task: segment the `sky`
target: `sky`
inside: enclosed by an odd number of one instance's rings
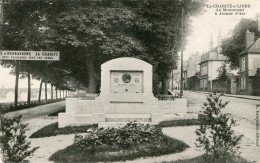
[[[214,45],[213,47],[217,45],[217,36],[220,30],[223,39],[224,38],[230,36],[232,30],[239,21],[243,18],[249,18],[256,19],[256,14],[260,12],[260,0],[209,0],[205,3],[208,5],[212,5],[212,8],[209,8],[206,6],[202,8],[206,11],[202,14],[197,16],[191,17],[192,31],[191,35],[188,38],[188,42],[185,48],[184,55],[184,60],[188,58],[191,54],[197,51],[201,54],[209,49],[209,44],[211,36],[212,35]],[[250,4],[252,8],[245,8],[244,11],[245,15],[215,15],[216,8],[213,6],[220,5],[224,4],[230,4],[235,5]]]
[[[256,19],[256,14],[260,12],[260,0],[209,0],[205,3],[209,5],[202,8],[206,11],[200,15],[192,17],[191,16],[192,31],[191,35],[188,37],[188,41],[184,53],[184,60],[188,59],[191,54],[198,51],[201,55],[209,49],[209,42],[212,34],[214,44],[212,45],[216,46],[217,36],[220,29],[222,38],[228,37],[231,33],[236,24],[243,18],[249,18]],[[244,11],[245,15],[215,15],[216,8],[213,6],[220,5],[224,4],[239,5],[243,5],[243,4],[252,6],[249,8],[245,8]],[[5,69],[7,68],[0,67],[0,89],[3,85],[6,88],[14,88],[15,82],[15,75],[9,75],[10,69]],[[19,79],[19,88],[27,88],[27,79]],[[32,79],[32,88],[38,88],[40,83],[40,82]],[[213,8],[209,8],[210,4]]]
[[[4,88],[14,88],[15,86],[15,75],[11,75],[9,74],[11,70],[12,69],[6,68],[2,68],[4,67],[0,66],[0,90],[4,85]],[[19,82],[19,88],[27,88],[28,80],[26,79],[20,79]],[[40,84],[41,83],[37,80],[33,80],[35,79],[31,80],[31,88],[39,88]],[[50,87],[49,84],[47,87],[51,88]]]

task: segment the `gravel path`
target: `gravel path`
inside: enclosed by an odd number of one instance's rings
[[[68,146],[73,144],[74,133],[69,135],[61,135],[48,137],[42,138],[30,138],[32,148],[33,147],[41,147],[35,151],[34,156],[33,156],[28,160],[32,163],[49,163],[53,162],[48,160],[48,159],[51,155],[57,151],[65,148]],[[58,122],[57,121],[57,119],[42,118],[38,118],[34,119],[31,119],[24,122],[29,124],[29,130],[27,133],[28,137],[33,133],[39,129],[52,123]]]
[[[184,151],[180,153],[170,154],[157,157],[154,157],[142,158],[131,161],[126,161],[129,163],[134,162],[147,163],[162,162],[166,162],[178,160],[193,158],[199,156],[203,154],[203,151],[195,146],[196,136],[194,132],[196,130],[197,126],[190,126],[188,127],[173,127],[163,128],[163,133],[168,136],[182,141],[189,145],[191,147],[189,148],[188,148]]]
[[[180,153],[170,154],[157,157],[140,158],[132,161],[125,161],[129,163],[134,162],[146,163],[159,162],[166,162],[170,161],[183,159],[187,159],[199,156],[203,154],[203,150],[200,149],[195,146],[196,139],[196,135],[194,131],[199,127],[197,126],[188,126],[186,127],[173,127],[163,128],[163,133],[168,136],[175,138],[184,142],[190,146],[190,148],[188,148],[184,151]],[[57,151],[65,148],[73,143],[74,133],[69,135],[62,135],[43,138],[32,138],[30,139],[32,147],[40,147],[29,160],[32,163],[52,163],[48,159],[51,155]],[[256,163],[260,163],[260,148],[255,146],[255,142],[252,142],[251,139],[243,138],[241,145],[241,152],[242,152],[241,156],[248,160]],[[57,122],[57,119],[53,119],[41,117],[42,118],[37,118],[24,121],[24,122],[29,124],[29,129],[27,133],[28,137],[33,133],[39,129],[43,127],[52,123]]]
[[[196,136],[194,131],[199,127],[197,126],[189,126],[187,127],[169,127],[163,129],[163,133],[170,137],[178,139],[184,142],[190,146],[190,148],[187,148],[184,152],[154,157],[142,158],[126,162],[145,162],[149,163],[156,162],[166,162],[175,160],[186,159],[196,157],[203,154],[203,150],[200,149],[195,146]],[[48,159],[51,155],[57,151],[65,148],[73,143],[74,134],[69,135],[62,135],[43,138],[32,138],[30,139],[32,147],[41,147],[33,154],[35,155],[28,159],[31,163],[52,163]],[[57,102],[59,103],[50,104],[43,106],[38,106],[38,107],[26,110],[22,110],[18,112],[8,113],[8,116],[14,116],[20,113],[24,115],[23,123],[29,123],[29,129],[26,133],[28,137],[33,133],[41,128],[57,121],[57,119],[45,118],[46,115],[52,112],[57,111],[60,107],[64,105],[64,102]],[[260,163],[260,147],[256,147],[255,142],[252,138],[246,135],[242,140],[241,147],[241,156],[248,160],[256,163]],[[240,133],[247,133],[252,129],[247,127],[250,126],[243,123],[235,129]]]
[[[145,162],[149,163],[154,162],[159,162],[176,160],[183,159],[192,158],[203,154],[203,152],[194,145],[194,144],[196,137],[193,131],[197,128],[193,126],[191,127],[176,127],[164,128],[163,131],[166,135],[180,140],[188,144],[191,148],[187,148],[184,152],[166,155],[161,156],[157,157],[142,158],[131,161],[125,161],[128,162]],[[63,149],[72,144],[73,144],[73,140],[74,136],[73,134],[69,135],[62,135],[43,138],[34,138],[30,139],[33,147],[35,147],[40,146],[40,147],[34,154],[34,156],[29,159],[30,162],[35,163],[52,163],[48,159],[52,154],[61,149]],[[57,121],[57,119],[56,119],[35,118],[37,119],[32,119],[24,122],[29,123],[29,129],[30,129],[27,134],[29,136],[34,132],[43,127],[49,124],[53,123]],[[182,135],[189,135],[188,137]]]

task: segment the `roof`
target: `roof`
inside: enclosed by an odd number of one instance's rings
[[[260,54],[260,38],[258,38],[252,45],[248,47],[243,51],[238,55],[248,54],[246,53],[251,53]]]
[[[206,53],[201,56],[201,60],[199,64],[206,63],[204,62],[211,61],[224,61],[228,60],[228,58],[222,54],[220,53],[218,53],[217,48],[215,48],[210,51]]]

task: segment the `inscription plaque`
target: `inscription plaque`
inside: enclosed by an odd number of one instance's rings
[[[143,93],[143,72],[141,71],[111,71],[110,74],[110,92],[113,93]]]

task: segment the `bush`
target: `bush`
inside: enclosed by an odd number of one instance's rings
[[[223,114],[220,110],[224,109],[228,102],[222,102],[222,101],[219,96],[215,95],[209,95],[207,98],[207,102],[204,103],[205,109],[204,114],[208,117],[201,120],[204,122],[201,124],[199,129],[196,130],[196,134],[198,135],[198,139],[199,145],[196,144],[197,146],[205,148],[206,154],[212,155],[215,158],[219,159],[227,156],[228,155],[232,155],[236,156],[239,155],[238,148],[239,150],[239,143],[241,140],[243,135],[235,135],[234,130],[232,130],[232,127],[236,125],[235,121],[231,118],[229,118],[227,114]]]
[[[48,159],[55,162],[69,162],[109,162],[118,161],[122,162],[128,160],[133,160],[137,158],[144,157],[158,156],[167,154],[180,152],[189,146],[188,145],[178,140],[163,135],[161,129],[157,127],[150,125],[146,125],[132,122],[121,128],[113,128],[92,130],[88,130],[88,135],[86,136],[76,135],[74,139],[74,144],[56,152]]]
[[[29,150],[30,146],[30,142],[26,140],[26,136],[25,133],[27,129],[27,125],[23,124],[21,124],[21,117],[23,116],[19,116],[14,118],[9,119],[7,118],[1,118],[3,137],[3,153],[4,161],[7,162],[24,162],[25,158],[32,155],[38,148],[39,147]]]
[[[84,137],[85,136],[79,135],[75,135],[74,142],[77,145],[81,148],[87,148],[93,146],[110,145],[121,148],[125,149],[130,147],[134,145],[135,144],[151,142],[154,140],[160,141],[164,137],[162,132],[160,128],[152,125],[147,124],[145,125],[140,123],[128,122],[125,127],[119,128],[106,128],[108,129],[101,128],[93,131],[88,135]]]
[[[0,103],[0,114],[2,114],[6,112],[7,110],[8,112],[9,107],[5,105],[1,105]]]

